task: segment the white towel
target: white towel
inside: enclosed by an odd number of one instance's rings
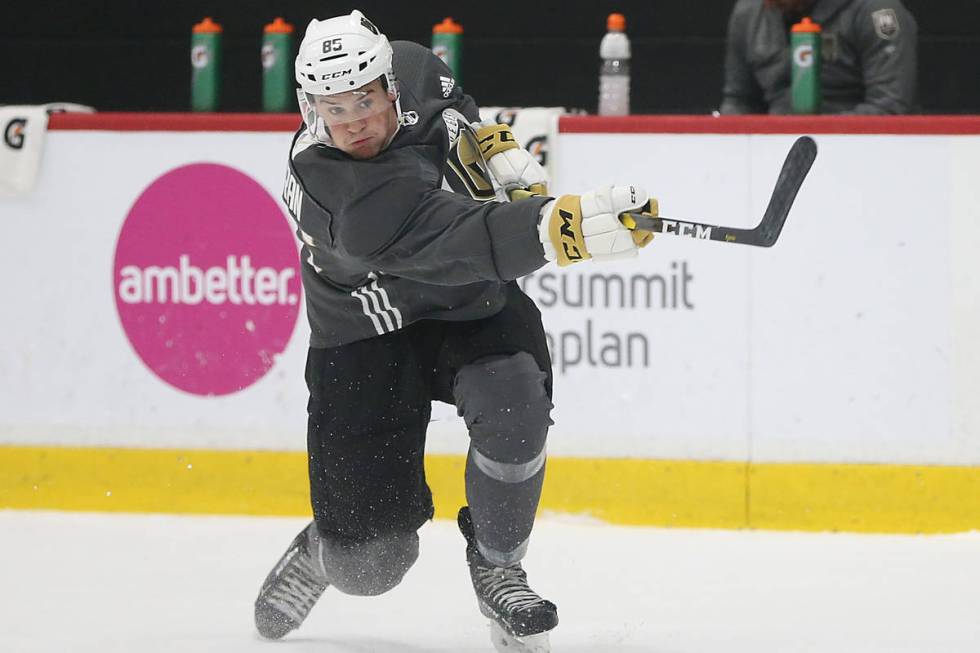
[[[0,106],[0,197],[14,197],[26,195],[33,189],[38,173],[48,121],[47,105],[21,106]]]

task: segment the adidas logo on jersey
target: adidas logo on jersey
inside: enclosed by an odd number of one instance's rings
[[[444,98],[448,98],[452,92],[455,85],[455,79],[450,77],[440,76],[440,80],[442,92]]]

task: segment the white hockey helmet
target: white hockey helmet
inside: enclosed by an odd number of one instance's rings
[[[295,61],[295,78],[300,87],[297,92],[300,109],[310,133],[322,143],[333,145],[329,131],[315,108],[314,96],[333,95],[353,91],[380,78],[397,114],[399,126],[413,123],[412,117],[403,116],[400,107],[397,85],[392,68],[392,48],[386,36],[357,9],[349,14],[320,21],[314,19],[308,25]],[[386,108],[386,103],[377,103],[378,108]]]

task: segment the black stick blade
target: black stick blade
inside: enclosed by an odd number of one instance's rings
[[[756,246],[770,247],[777,241],[797,194],[817,155],[817,147],[815,142],[810,136],[802,136],[795,141],[785,160],[768,205],[762,220],[756,229],[752,230]]]
[[[744,229],[662,217],[654,217],[636,212],[623,213],[634,222],[630,228],[693,238],[765,247],[770,247],[777,241],[798,192],[816,157],[817,149],[815,141],[808,136],[802,136],[795,141],[785,160],[762,221],[753,229]]]

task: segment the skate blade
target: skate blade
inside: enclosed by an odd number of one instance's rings
[[[517,637],[509,633],[496,622],[491,619],[491,640],[494,647],[499,653],[550,653],[550,645],[548,632],[521,637]]]

